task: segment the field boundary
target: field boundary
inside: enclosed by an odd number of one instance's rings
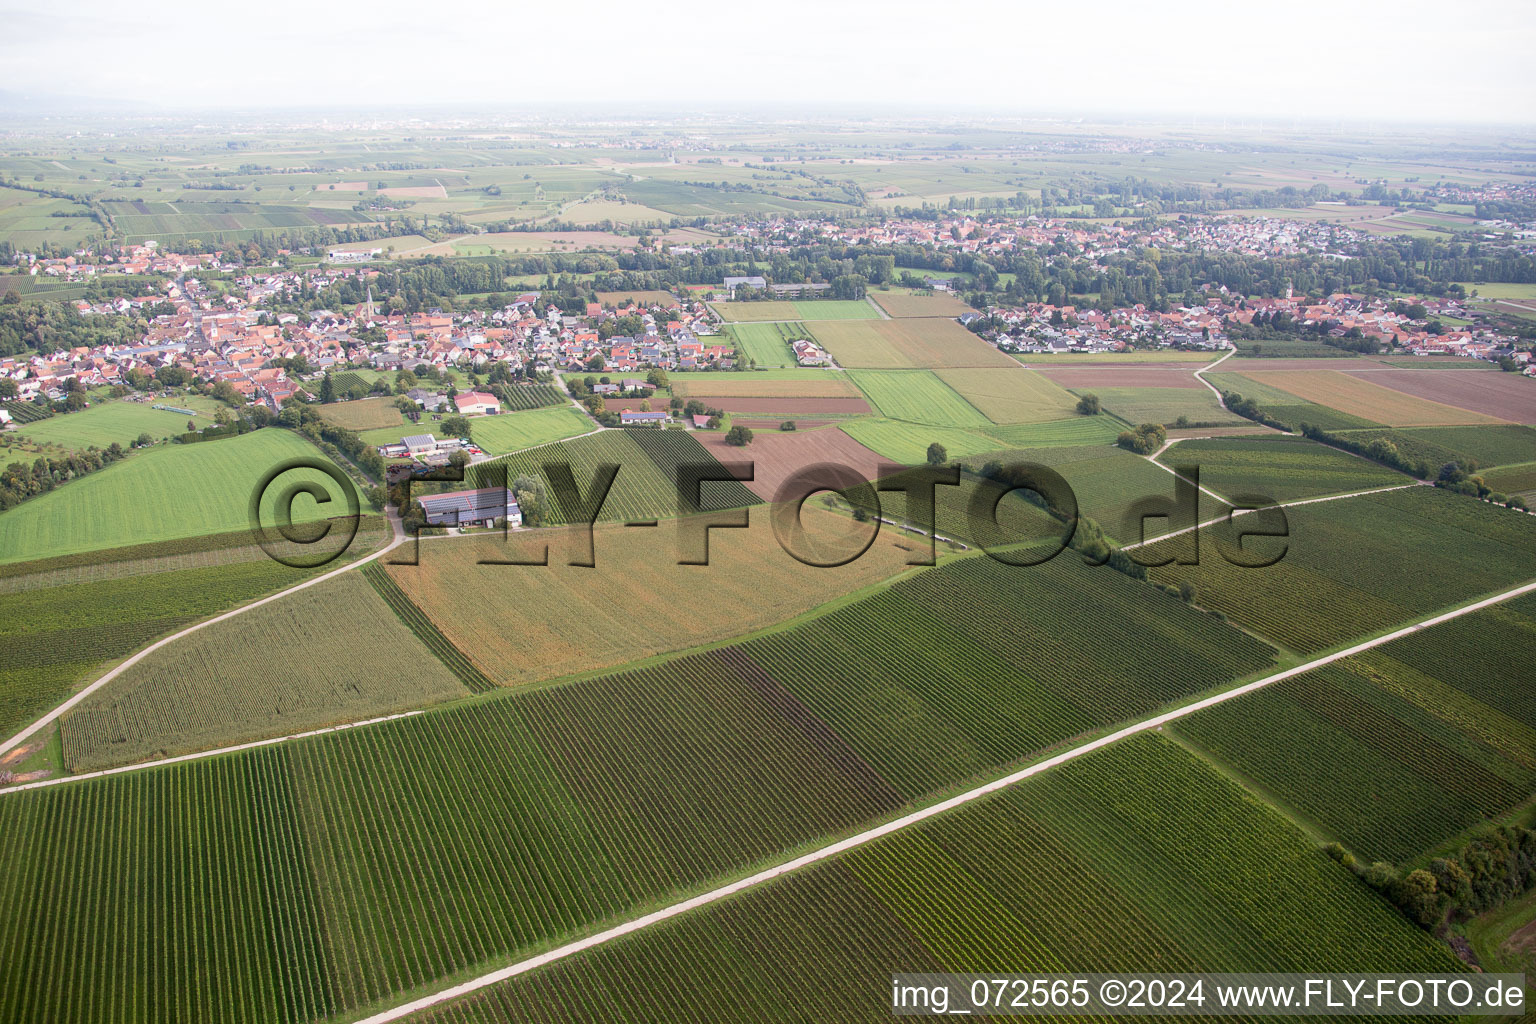
[[[1445,622],[1535,591],[1536,579],[1507,591],[1440,613],[1355,645],[1142,720],[934,804],[734,882],[437,992],[357,1020],[357,1024],[386,1024],[470,994],[761,885],[779,877],[872,842],[1123,740],[1252,692]]]

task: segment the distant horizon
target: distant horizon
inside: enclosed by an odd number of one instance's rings
[[[1058,110],[1064,118],[1239,119],[1357,124],[1530,125],[1536,117],[1536,69],[1526,57],[1536,49],[1536,18],[1516,0],[1468,0],[1449,14],[1382,3],[1343,5],[1297,0],[1284,11],[1239,11],[1205,0],[1171,11],[1111,0],[1084,26],[1054,23],[1060,11],[1032,4],[986,3],[966,8],[964,21],[938,21],[931,8],[912,2],[825,4],[788,0],[771,11],[749,12],[688,0],[657,9],[580,0],[556,8],[510,9],[477,0],[432,23],[416,7],[392,9],[350,0],[321,5],[275,0],[258,10],[214,9],[192,16],[157,0],[126,10],[101,0],[83,0],[65,17],[2,0],[8,30],[0,44],[10,92],[50,102],[229,114],[497,108],[550,109],[626,107],[669,111],[730,109],[964,111],[972,116],[1026,116]]]

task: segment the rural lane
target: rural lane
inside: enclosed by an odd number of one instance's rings
[[[1136,734],[1159,729],[1164,725],[1268,686],[1385,644],[1430,627],[1531,592],[1536,592],[1536,580],[1513,589],[1428,618],[1384,635],[1133,724],[948,799],[732,883],[462,983],[361,1019],[357,1024],[386,1024],[475,992],[753,888],[784,875],[857,848],[1008,787]]]

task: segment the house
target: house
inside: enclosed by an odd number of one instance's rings
[[[478,525],[490,525],[503,516],[510,526],[521,526],[520,509],[511,491],[503,487],[466,490],[423,496],[419,499],[429,525],[465,526]]]
[[[694,414],[691,418],[694,429],[707,429],[711,418],[708,414]]]
[[[666,412],[658,411],[643,412],[637,411],[620,411],[621,426],[645,425],[664,425],[670,418]]]
[[[499,401],[493,395],[481,392],[472,391],[455,395],[454,402],[458,412],[463,415],[500,413]]]
[[[407,398],[429,412],[435,412],[439,410],[446,400],[444,394],[421,388],[411,388],[406,393]]]
[[[402,441],[408,454],[414,456],[434,452],[438,444],[432,434],[414,435],[405,436]]]
[[[0,427],[6,427],[10,426],[13,420],[12,414],[4,409],[0,409]]]

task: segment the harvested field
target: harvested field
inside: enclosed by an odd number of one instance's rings
[[[820,463],[832,463],[851,468],[867,479],[876,479],[878,466],[890,462],[838,429],[827,429],[786,432],[777,431],[758,433],[749,447],[744,449],[726,445],[721,434],[699,434],[695,435],[715,457],[725,463],[748,458],[755,464],[755,479],[746,485],[766,500],[772,501],[784,481],[798,470]]]
[[[690,377],[678,374],[671,377],[671,388],[676,395],[685,399],[696,398],[704,395],[764,398],[861,398],[861,392],[845,376],[831,373],[803,379],[788,379],[748,373],[734,374],[701,374]]]
[[[319,414],[325,421],[349,430],[360,431],[401,427],[403,422],[401,412],[395,405],[396,399],[389,397],[379,397],[364,400],[344,402],[319,406]]]
[[[804,413],[826,415],[862,415],[871,412],[869,404],[862,398],[766,398],[705,395],[695,396],[708,407],[718,407],[730,412],[742,412],[766,414],[781,414]]]
[[[761,419],[737,416],[733,416],[732,421],[733,425],[741,425],[756,430],[777,430],[786,418],[777,418]],[[827,419],[810,419],[797,417],[792,418],[798,430],[806,430],[824,426],[838,421]]]
[[[1083,389],[1091,390],[1096,387],[1119,387],[1204,388],[1199,379],[1194,376],[1195,367],[1168,367],[1129,364],[1122,366],[1053,366],[1041,368],[1038,372],[1064,388],[1076,390]]]
[[[889,315],[896,318],[923,317],[953,318],[976,311],[957,297],[944,294],[914,294],[894,292],[875,292],[870,295],[878,305]]]
[[[1393,426],[1462,424],[1496,422],[1495,418],[1411,395],[1405,392],[1373,383],[1359,375],[1324,370],[1264,373],[1258,382],[1282,389],[1305,400],[1333,408],[1350,415]],[[1426,371],[1400,371],[1412,377],[1423,375]],[[1477,380],[1488,380],[1487,375],[1477,374]],[[1457,373],[1475,373],[1475,371],[1450,371]]]
[[[1349,375],[1420,398],[1518,423],[1536,424],[1536,381],[1516,373],[1493,374],[1462,370],[1389,369]]]
[[[490,678],[505,686],[601,669],[703,643],[728,639],[776,623],[904,570],[908,552],[896,546],[896,533],[880,536],[865,555],[835,569],[805,566],[780,547],[764,509],[752,513],[748,529],[710,532],[708,569],[678,564],[682,530],[690,529],[686,522],[670,521],[639,536],[621,526],[598,527],[593,536],[594,569],[567,566],[564,530],[515,533],[505,544],[498,535],[423,543],[419,566],[386,566],[392,578],[433,623]],[[809,535],[847,549],[867,535],[867,527],[809,504],[801,517]],[[548,544],[549,566],[478,564],[483,559],[536,559]],[[707,576],[708,602],[658,600],[658,596],[695,592]],[[742,449],[714,450],[721,459],[743,459]],[[595,570],[601,582],[588,580]]]
[[[794,321],[801,319],[792,301],[759,301],[757,302],[715,302],[710,305],[726,322]]]
[[[1016,363],[950,319],[911,318],[904,320],[818,322],[812,326],[812,332],[838,362],[845,367],[884,369],[959,367],[1013,367]]]
[[[379,195],[393,197],[441,199],[447,199],[448,195],[446,190],[441,184],[432,186],[420,186],[392,187],[379,190]]]
[[[1173,350],[1154,351],[1138,351],[1115,353],[1019,353],[1014,357],[1027,366],[1130,366],[1152,364],[1207,364],[1215,358],[1212,352]]]
[[[1056,383],[1033,371],[1020,368],[996,369],[967,368],[938,370],[935,374],[995,424],[1038,423],[1076,416],[1077,396],[1070,394]]]

